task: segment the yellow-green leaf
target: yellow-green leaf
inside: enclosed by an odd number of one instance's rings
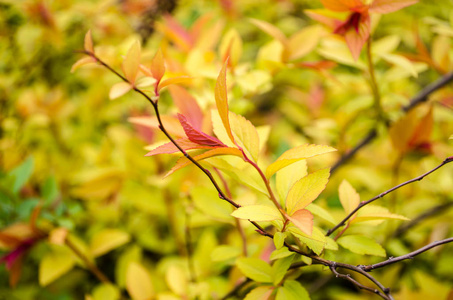
[[[74,255],[67,248],[61,247],[56,247],[53,251],[45,255],[41,260],[39,266],[39,282],[41,286],[45,286],[57,279],[72,269],[75,263]]]
[[[278,288],[275,300],[310,300],[310,297],[308,293],[304,287],[297,281],[293,280],[286,280],[283,285]]]
[[[323,219],[328,222],[332,225],[336,225],[338,223],[332,215],[325,209],[313,203],[309,204],[306,209],[310,211],[312,214],[317,216]]]
[[[348,214],[358,206],[360,202],[360,196],[351,185],[347,180],[343,180],[339,187],[339,198],[342,205],[346,213],[347,214]]]
[[[318,197],[320,193],[324,190],[329,178],[330,174],[330,169],[322,169],[306,176],[301,179],[294,184],[288,193],[286,200],[286,208],[289,215],[291,215],[295,212],[306,207]]]
[[[236,260],[236,264],[242,273],[249,278],[257,282],[264,282],[268,283],[272,282],[272,267],[262,260],[257,258],[243,257]]]
[[[153,291],[152,282],[151,278],[147,270],[140,264],[136,262],[131,262],[127,268],[126,277],[126,288],[129,294],[133,300],[148,300],[152,298],[154,293]]]
[[[294,183],[302,178],[307,175],[307,165],[306,160],[301,160],[290,165],[283,168],[276,173],[276,187],[277,193],[279,197],[282,202],[285,200],[290,189],[294,184]]]
[[[292,60],[300,58],[306,55],[312,51],[316,46],[321,36],[321,28],[318,24],[313,26],[308,26],[291,36],[289,40],[289,60]]]
[[[229,114],[228,103],[227,92],[226,75],[226,71],[228,62],[225,62],[221,70],[216,82],[215,91],[215,95],[216,105],[220,116],[225,129],[231,141],[234,142],[234,138],[231,131],[229,120]]]
[[[276,232],[273,237],[273,239],[274,245],[276,249],[279,249],[283,247],[286,236],[287,236],[286,233],[282,232]]]
[[[265,221],[280,220],[282,219],[282,215],[278,209],[274,207],[267,206],[261,205],[251,205],[245,206],[239,208],[234,211],[231,215],[237,218],[246,220],[255,221]]]
[[[116,300],[120,299],[120,292],[118,288],[112,284],[108,283],[102,283],[95,288],[93,292],[93,300],[103,300],[107,299],[112,300]]]
[[[409,220],[409,219],[401,215],[390,213],[388,209],[384,207],[376,206],[372,205],[368,205],[364,207],[358,212],[356,219],[355,217],[350,223],[353,224],[361,222],[363,222],[381,220],[389,219],[402,220]]]
[[[238,257],[241,253],[241,249],[237,247],[228,245],[220,245],[213,250],[211,254],[211,260],[215,262],[219,261],[223,261],[230,260],[230,259]]]
[[[338,244],[352,252],[363,255],[364,254],[385,257],[386,255],[385,249],[375,241],[369,238],[364,236],[354,235],[344,236],[340,237],[337,241]]]
[[[124,60],[123,59],[122,67],[125,77],[128,81],[132,86],[135,82],[136,78],[138,74],[140,63],[141,53],[141,49],[139,41],[136,41],[130,48],[127,53]]]
[[[242,54],[242,40],[238,32],[234,29],[230,29],[223,37],[219,47],[220,58],[224,58],[229,57],[229,63],[233,66],[237,65]]]
[[[187,295],[188,285],[188,280],[186,275],[184,271],[179,267],[175,265],[171,265],[168,269],[166,273],[166,282],[169,287],[171,291],[178,295],[183,296]]]
[[[303,243],[305,244],[319,256],[326,246],[327,242],[327,239],[323,232],[318,228],[314,226],[312,232],[311,236],[308,235],[303,232],[298,228],[293,225],[288,227],[288,231],[290,232]]]
[[[385,37],[375,41],[373,41],[372,47],[372,51],[373,55],[380,56],[383,54],[391,53],[392,52],[397,48],[400,43],[401,39],[398,35],[388,35],[390,36],[385,36]]]
[[[238,145],[249,153],[253,161],[257,162],[260,149],[259,148],[259,138],[258,133],[256,129],[250,121],[239,115],[230,112],[229,117],[231,129],[235,140]]]
[[[274,289],[274,287],[270,286],[262,286],[255,288],[248,293],[244,299],[245,300],[268,300],[272,293]]]
[[[281,259],[276,260],[272,266],[273,283],[274,285],[278,285],[282,280],[286,274],[294,258],[294,254]]]
[[[102,255],[129,242],[130,238],[129,234],[127,232],[117,229],[103,229],[94,235],[91,240],[90,247],[91,252],[95,258],[96,257]]]
[[[320,155],[336,151],[337,150],[333,148],[325,145],[321,145],[305,144],[307,145],[302,145],[286,151],[273,163],[267,168],[266,173],[266,177],[270,178],[274,173],[283,168],[291,164],[301,160]]]
[[[405,70],[410,71],[411,75],[415,77],[418,77],[418,73],[412,62],[408,59],[403,56],[394,54],[386,53],[388,54],[382,54],[381,57],[388,62],[397,66]]]

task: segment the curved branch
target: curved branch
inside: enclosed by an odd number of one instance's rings
[[[357,207],[353,210],[341,221],[335,226],[327,231],[326,236],[330,236],[334,232],[340,227],[345,225],[346,221],[350,219],[355,213],[363,207],[372,202],[378,199],[382,198],[388,194],[408,184],[421,180],[425,177],[432,173],[443,166],[453,161],[453,156],[447,158],[440,164],[436,167],[429,171],[417,177],[402,183],[376,196],[366,201],[361,202]]]
[[[411,259],[415,256],[420,254],[440,245],[448,243],[453,242],[453,237],[450,238],[434,242],[423,247],[417,250],[407,254],[395,258],[391,257],[387,260],[376,264],[370,265],[364,265],[358,266],[358,267],[367,272],[368,272],[374,269],[381,268],[394,263],[405,260],[410,259]]]

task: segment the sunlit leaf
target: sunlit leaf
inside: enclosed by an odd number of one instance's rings
[[[237,247],[233,246],[225,245],[221,245],[216,248],[215,248],[211,254],[211,257],[212,261],[223,261],[230,260],[230,259],[238,257],[241,253],[241,249]]]
[[[317,46],[318,42],[321,37],[321,28],[318,24],[313,26],[306,27],[292,36],[291,36],[289,40],[288,48],[289,56],[289,60],[292,60],[300,58],[306,55],[312,51]]]
[[[187,295],[188,284],[188,280],[184,270],[177,266],[173,265],[171,265],[168,269],[166,273],[166,282],[167,284],[174,293],[178,295],[183,296]]]
[[[403,8],[414,4],[418,2],[418,0],[374,0],[371,5],[370,8],[370,12],[383,14],[388,13],[394,12]]]
[[[114,285],[110,283],[103,283],[99,285],[93,290],[93,300],[103,300],[105,299],[116,300],[120,299],[120,292],[118,288]]]
[[[227,62],[225,62],[221,70],[216,82],[215,91],[215,95],[216,105],[223,124],[226,131],[231,141],[234,142],[234,138],[231,131],[229,120],[229,116],[228,101],[227,95],[226,74]]]
[[[253,161],[257,163],[259,152],[260,152],[259,145],[259,138],[258,133],[256,129],[250,121],[239,115],[229,112],[229,119],[232,132],[236,142],[240,147],[246,150],[250,154]]]
[[[150,69],[154,78],[159,82],[160,82],[165,73],[166,67],[165,69],[164,58],[161,49],[158,49],[158,50],[152,60],[151,63]]]
[[[330,174],[330,169],[322,169],[306,176],[301,179],[294,184],[288,193],[286,200],[286,208],[289,215],[291,215],[297,211],[306,207],[318,197],[320,193],[324,190],[329,178]]]
[[[203,119],[203,113],[195,98],[183,88],[178,86],[170,86],[169,91],[173,101],[179,110],[180,113],[186,117],[188,121],[195,129],[200,130],[202,129]]]
[[[391,219],[400,220],[409,220],[409,219],[401,215],[390,213],[388,209],[384,207],[377,206],[371,205],[366,205],[368,206],[362,208],[358,213],[356,217],[352,220],[351,219],[351,224],[370,221],[381,220]]]
[[[62,248],[56,248],[56,251],[53,251],[45,255],[41,260],[39,266],[39,282],[41,286],[45,286],[57,279],[72,269],[75,264],[75,261],[72,253],[66,248],[60,247]]]
[[[94,235],[91,240],[90,247],[91,252],[93,256],[97,257],[102,255],[127,243],[128,243],[130,239],[130,235],[126,232],[118,229],[103,229]]]
[[[284,202],[290,189],[294,184],[294,183],[302,178],[307,175],[307,164],[306,160],[301,160],[279,170],[276,174],[276,187],[277,193],[281,201]]]
[[[287,247],[282,247],[279,249],[277,249],[272,252],[270,258],[270,260],[274,260],[290,256],[294,254],[294,252],[289,251]]]
[[[276,232],[274,235],[273,239],[274,245],[276,249],[279,249],[283,247],[286,236],[287,235],[283,232]]]
[[[269,206],[259,205],[250,205],[248,206],[244,206],[240,207],[234,211],[231,215],[234,217],[241,219],[253,221],[265,221],[280,220],[283,218],[282,215],[277,208]]]
[[[229,57],[229,64],[233,67],[237,65],[242,54],[242,40],[238,32],[234,29],[230,29],[223,37],[221,42],[219,46],[219,50],[220,56],[224,60]]]
[[[92,57],[91,56],[87,56],[80,59],[73,64],[71,68],[71,73],[75,72],[78,68],[84,65],[94,63],[97,61]]]
[[[325,248],[327,244],[327,239],[323,232],[318,228],[315,226],[313,227],[312,234],[308,235],[302,231],[297,227],[293,226],[289,226],[288,231],[290,232],[298,239],[303,243],[308,246],[311,250],[318,255],[322,254],[321,253]]]
[[[152,156],[154,155],[166,153],[166,154],[179,152],[180,151],[172,142],[168,142],[153,149],[144,156]],[[181,148],[185,150],[202,149],[208,149],[212,148],[212,146],[202,145],[199,144],[191,141],[187,138],[182,138],[180,139],[176,139],[175,141]]]
[[[308,210],[314,215],[323,219],[328,222],[332,225],[336,225],[337,221],[336,220],[329,212],[329,211],[313,203],[312,203],[305,208]]]
[[[151,277],[146,269],[140,264],[136,262],[131,262],[127,268],[126,277],[126,288],[129,294],[133,300],[147,300],[152,299],[153,295],[154,295]]]
[[[283,285],[283,286],[278,287],[278,288],[275,300],[310,300],[310,297],[307,291],[298,281],[292,280],[286,280]]]
[[[288,41],[285,35],[278,28],[271,24],[265,21],[256,19],[250,19],[250,22],[280,42],[286,47],[288,42]]]
[[[347,180],[343,180],[339,187],[339,195],[340,201],[346,213],[347,214],[348,214],[359,205],[360,201],[360,196],[351,185]]]
[[[158,89],[159,91],[166,87],[170,85],[177,84],[185,84],[190,83],[193,78],[189,76],[185,76],[186,75],[182,76],[172,77],[162,80],[159,84]]]
[[[203,145],[214,147],[226,147],[226,145],[216,138],[208,135],[196,129],[189,123],[184,115],[178,114],[178,118],[186,134],[190,141],[191,141],[198,144]]]
[[[272,269],[270,265],[260,259],[248,257],[244,257],[236,260],[236,265],[244,275],[253,280],[257,282],[268,282],[268,283],[272,282]]]
[[[319,145],[307,144],[300,146],[296,147],[285,152],[273,163],[267,168],[266,173],[266,177],[270,178],[274,173],[283,168],[291,164],[301,160],[320,155],[336,151],[337,150],[329,146]]]
[[[130,48],[125,57],[122,64],[122,67],[125,77],[131,85],[135,84],[136,78],[138,74],[140,64],[141,54],[141,49],[140,44],[137,40]]]
[[[85,36],[84,41],[84,47],[85,51],[89,52],[90,53],[94,53],[93,42],[91,33],[91,29],[90,31],[89,29]]]
[[[404,57],[399,55],[387,53],[388,54],[382,54],[381,57],[385,60],[397,66],[410,72],[412,76],[417,77],[418,73],[414,66],[414,65],[411,61]]]
[[[386,255],[385,249],[374,240],[364,236],[354,235],[344,236],[340,237],[337,241],[338,244],[352,252],[362,255],[366,254],[371,255],[385,257]]]
[[[308,235],[312,235],[313,225],[313,216],[310,211],[309,211],[305,209],[301,209],[296,211],[290,216],[288,216],[289,220],[297,227],[301,230]]]
[[[358,9],[364,6],[364,5],[361,0],[321,0],[321,2],[325,8],[329,9],[330,10],[342,12],[345,11],[352,11],[352,8],[357,9]]]
[[[272,286],[261,286],[253,289],[248,293],[244,299],[245,300],[268,300],[274,290],[274,287]]]
[[[132,90],[132,88],[131,84],[124,82],[120,82],[115,84],[111,87],[109,94],[109,98],[112,100],[122,96],[131,90]]]

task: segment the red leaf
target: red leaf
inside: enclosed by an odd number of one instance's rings
[[[202,129],[203,119],[203,114],[197,102],[193,96],[187,92],[184,88],[177,86],[169,86],[169,90],[172,98],[175,104],[178,108],[181,114],[185,116],[190,124],[192,124],[195,129],[200,130]]]
[[[168,143],[161,145],[147,153],[145,156],[151,156],[164,153],[168,154],[178,152],[179,150],[173,143],[169,142]],[[191,141],[187,138],[176,139],[175,141],[181,148],[185,150],[200,149],[209,149],[213,147],[209,146],[205,146],[195,143]]]
[[[418,0],[374,0],[370,7],[370,12],[377,13],[381,14],[394,12],[403,8],[414,4],[418,2]]]
[[[178,118],[189,140],[200,145],[215,147],[228,147],[216,138],[208,135],[196,129],[189,123],[188,123],[187,119],[184,115],[178,114]]]

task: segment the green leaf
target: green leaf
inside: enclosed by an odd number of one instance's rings
[[[287,257],[293,254],[293,252],[289,251],[287,247],[283,247],[279,249],[273,251],[270,256],[270,260],[274,260],[282,258]]]
[[[272,269],[270,265],[263,261],[257,258],[242,257],[237,260],[236,263],[237,266],[244,275],[253,280],[257,282],[270,283],[273,281],[272,273]]]
[[[211,260],[214,261],[225,261],[234,258],[238,257],[241,253],[241,249],[238,248],[233,246],[225,245],[220,245],[213,250],[211,254]]]
[[[276,172],[281,169],[294,163],[301,160],[336,151],[336,149],[328,146],[320,145],[306,144],[286,151],[273,163],[267,168],[266,173],[266,177],[269,178]]]
[[[274,287],[270,286],[261,286],[252,290],[248,293],[244,299],[245,300],[268,300],[274,289]]]
[[[322,254],[321,253],[324,249],[327,243],[327,242],[326,238],[324,234],[319,228],[315,227],[313,227],[312,235],[310,236],[301,231],[300,229],[294,226],[290,226],[288,229],[291,233],[303,243],[306,245],[318,255]]]
[[[51,203],[54,200],[58,197],[59,193],[59,191],[55,176],[49,176],[45,181],[42,187],[42,196],[47,204]]]
[[[276,249],[279,249],[283,247],[286,236],[286,233],[282,232],[276,232],[274,235],[273,239],[274,243]]]
[[[282,204],[285,200],[290,189],[294,184],[296,182],[302,178],[307,175],[307,164],[306,160],[301,160],[290,165],[280,170],[276,173],[276,187],[277,193]]]
[[[278,288],[277,293],[275,300],[310,300],[310,297],[308,293],[304,287],[298,282],[294,280],[286,280],[283,286]]]
[[[303,209],[316,199],[323,190],[324,190],[329,178],[330,173],[330,169],[323,169],[308,175],[304,177],[295,183],[288,193],[286,200],[286,207],[288,214],[292,215],[292,214],[301,209]]]
[[[283,217],[279,210],[277,208],[263,205],[250,205],[246,206],[240,207],[234,211],[231,215],[237,218],[246,220],[255,221],[264,221],[281,220]]]
[[[260,149],[259,138],[258,133],[256,129],[250,121],[239,115],[229,112],[229,119],[232,132],[236,142],[239,146],[245,150],[250,154],[251,158],[254,162],[257,162]]]
[[[12,176],[14,179],[14,181],[12,189],[14,193],[17,193],[25,184],[29,179],[32,174],[34,166],[34,160],[32,156],[29,156],[27,159],[9,173],[9,176]]]
[[[39,267],[39,282],[41,286],[45,286],[57,279],[69,271],[73,268],[75,264],[75,260],[73,255],[70,250],[64,247],[56,247],[53,251],[47,254],[41,259]]]
[[[335,219],[327,210],[316,204],[312,203],[305,208],[308,210],[314,215],[323,219],[328,222],[332,225],[336,225],[338,223]]]
[[[352,252],[363,255],[364,254],[385,257],[386,253],[382,246],[375,241],[369,238],[364,236],[354,235],[344,236],[339,238],[336,242],[344,248],[349,250]]]
[[[352,186],[347,180],[343,180],[339,187],[339,195],[340,201],[347,215],[351,212],[359,205],[360,201],[360,196]]]
[[[294,255],[292,255],[276,260],[272,266],[273,283],[274,285],[278,285],[282,280],[286,274],[293,261],[294,257]]]
[[[108,283],[104,283],[99,285],[94,289],[93,294],[93,300],[106,300],[104,299],[115,300],[120,299],[120,292],[118,288],[112,284]]]
[[[91,240],[90,247],[91,252],[94,257],[100,256],[104,254],[129,242],[130,238],[129,234],[127,232],[117,229],[103,229],[103,230],[94,235]]]

